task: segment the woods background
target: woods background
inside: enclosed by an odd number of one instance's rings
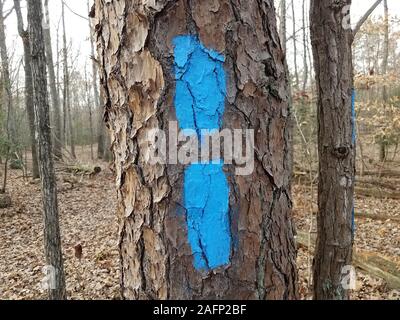
[[[237,1],[174,1],[148,7],[140,1],[84,2],[53,0],[36,1],[0,0],[1,97],[0,122],[1,195],[0,201],[0,299],[47,298],[48,292],[43,288],[44,268],[53,259],[65,267],[65,289],[53,293],[55,298],[89,299],[152,298],[214,298],[229,297],[269,299],[322,298],[337,299],[399,299],[400,281],[400,161],[399,157],[400,127],[400,7],[398,1],[352,1],[351,29],[343,29],[344,7],[351,1],[343,1],[339,9],[331,8],[328,0],[318,2],[305,0],[251,1],[245,5]],[[192,269],[192,259],[185,236],[184,223],[170,214],[182,194],[183,166],[172,173],[167,167],[152,167],[135,158],[136,141],[141,139],[139,125],[149,122],[162,128],[173,115],[174,80],[171,75],[172,38],[178,34],[199,34],[203,43],[229,57],[224,65],[229,71],[228,87],[237,90],[228,99],[224,121],[226,127],[270,128],[280,140],[264,132],[256,136],[256,144],[261,153],[273,155],[268,163],[256,158],[256,172],[246,179],[232,178],[228,182],[237,193],[229,205],[249,213],[250,220],[240,222],[244,234],[230,268],[205,277]],[[356,267],[357,281],[351,291],[320,286],[313,278],[332,280],[332,287],[341,285],[343,264]],[[125,70],[121,80],[116,72],[123,64],[133,62],[149,66],[149,74],[139,74],[134,66]],[[175,231],[173,246],[167,240],[165,225]],[[38,84],[42,70],[46,73],[42,96]],[[46,127],[52,144],[51,153],[45,147]],[[151,190],[153,205],[145,204],[146,190]],[[333,151],[325,147],[340,140],[342,144]],[[45,171],[53,160],[55,176]],[[150,91],[143,84],[149,79],[154,80]],[[119,11],[133,14],[122,21]],[[329,34],[320,25],[332,23]],[[45,246],[58,238],[61,245]],[[132,110],[124,110],[123,96]],[[237,107],[243,108],[246,118],[238,114]],[[61,237],[57,237],[58,217],[60,221]],[[338,177],[346,177],[344,190]],[[42,45],[30,41],[36,35]],[[260,121],[262,114],[270,114],[268,119]],[[185,248],[190,253],[184,254],[177,248]],[[163,200],[154,202],[155,193]],[[257,80],[252,88],[248,79]],[[47,112],[50,124],[42,117]],[[260,62],[258,56],[270,57]],[[134,92],[137,106],[132,106]]]

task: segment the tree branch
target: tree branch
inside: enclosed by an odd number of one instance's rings
[[[14,9],[14,5],[5,15],[3,18],[3,20],[6,20],[10,15],[13,11]]]
[[[67,7],[70,12],[79,17],[87,21],[89,21],[89,19],[71,9],[68,5],[64,0],[62,0],[62,3]]]
[[[355,38],[356,35],[361,28],[362,26],[372,13],[376,8],[382,1],[383,0],[377,0],[365,14],[360,19],[355,27],[353,31],[353,37]]]

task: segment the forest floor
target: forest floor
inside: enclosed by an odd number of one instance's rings
[[[70,299],[119,299],[119,265],[117,237],[116,198],[113,176],[106,163],[97,163],[103,169],[101,173],[92,178],[87,177],[75,179],[72,186],[70,174],[58,173],[60,217],[67,286],[67,294]],[[12,207],[0,210],[0,299],[46,299],[46,294],[40,285],[45,275],[42,270],[44,265],[42,220],[40,187],[38,182],[23,179],[20,171],[11,170],[8,189],[12,199]],[[355,250],[362,249],[378,253],[387,257],[392,261],[400,264],[400,223],[389,220],[382,221],[356,218]],[[385,282],[357,269],[357,288],[352,293],[352,299],[400,299],[400,290],[390,290]],[[317,202],[311,200],[310,188],[304,184],[296,183],[293,188],[294,206],[294,214],[298,230],[308,231],[312,220],[315,229],[315,214],[309,214],[316,211]],[[356,197],[356,211],[371,214],[389,214],[400,218],[400,200],[394,200]],[[310,255],[308,251],[300,247],[298,254],[298,263],[300,279],[300,292],[303,299],[311,299],[308,279],[310,267],[309,262]],[[78,243],[83,247],[83,254],[80,260],[76,257],[74,248]],[[400,180],[390,182],[400,185]]]

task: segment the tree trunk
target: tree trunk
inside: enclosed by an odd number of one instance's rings
[[[308,78],[308,72],[307,51],[307,38],[306,17],[306,0],[303,0],[302,9],[303,32],[303,82],[302,91],[305,92],[307,88]]]
[[[68,57],[67,42],[66,35],[65,12],[65,6],[63,1],[62,6],[62,14],[63,36],[63,45],[64,79],[64,93],[63,97],[64,101],[64,132],[66,137],[67,130],[65,126],[68,123],[68,130],[70,141],[71,154],[73,158],[76,158],[75,147],[75,142],[73,126],[71,112],[70,85],[69,76]]]
[[[7,120],[6,131],[8,143],[11,143],[11,147],[8,147],[6,158],[7,160],[11,157],[15,158],[13,150],[17,148],[17,137],[16,132],[13,100],[12,93],[12,87],[10,75],[10,69],[9,60],[6,43],[5,27],[5,23],[3,15],[3,7],[4,1],[0,0],[0,51],[1,63],[2,89],[2,99],[3,105],[7,114]]]
[[[387,0],[384,0],[384,38],[383,51],[382,70],[382,74],[385,75],[387,74],[389,54],[389,14]],[[380,161],[383,162],[386,160],[387,154],[387,142],[385,138],[380,144]],[[383,107],[385,111],[386,105],[388,103],[388,99],[387,86],[385,84],[382,91]]]
[[[89,140],[90,144],[91,158],[92,162],[94,160],[93,143],[94,132],[93,131],[93,124],[92,107],[90,91],[89,81],[86,68],[85,69],[85,88],[86,92],[87,106],[89,113],[89,122],[90,136]]]
[[[104,110],[104,106],[100,100],[100,96],[98,88],[98,66],[96,65],[94,43],[93,34],[93,30],[92,25],[89,19],[89,25],[90,39],[89,37],[91,47],[92,65],[92,74],[93,72],[92,84],[94,92],[94,97],[95,103],[97,107],[97,145],[98,143],[97,157],[100,159],[104,159],[105,155],[105,140],[106,136],[105,131],[105,125],[103,120]],[[89,0],[87,4],[89,12]]]
[[[56,79],[53,60],[53,55],[51,38],[50,19],[49,11],[48,6],[48,0],[44,0],[45,19],[45,23],[44,34],[46,53],[47,68],[49,76],[49,84],[52,104],[54,111],[54,126],[55,130],[54,149],[54,153],[57,159],[62,160],[62,131],[61,114],[60,99],[56,84]]]
[[[28,117],[29,128],[30,132],[31,147],[32,159],[32,174],[33,178],[39,178],[39,171],[37,157],[37,152],[35,134],[35,118],[34,111],[33,90],[30,49],[30,44],[29,35],[28,31],[24,29],[22,13],[21,14],[20,1],[18,0],[14,0],[14,7],[16,12],[18,24],[18,33],[21,38],[23,43],[24,57],[25,81],[25,106]]]
[[[295,9],[294,0],[291,1],[292,12],[292,16],[293,34],[293,47],[294,67],[294,71],[295,83],[294,87],[297,92],[299,89],[299,77],[297,59],[297,45],[296,26]]]
[[[343,1],[337,4],[329,0],[311,0],[311,37],[313,50],[317,89],[319,166],[318,202],[319,210],[317,218],[318,224],[318,235],[314,265],[314,299],[348,299],[348,291],[341,285],[343,266],[351,265],[352,253],[352,219],[355,165],[355,146],[352,138],[353,130],[352,107],[353,70],[352,61],[352,31],[350,27],[345,28],[342,24],[347,14],[344,7],[351,4],[351,0]]]
[[[287,25],[286,21],[287,19],[287,15],[286,0],[281,0],[280,3],[280,10],[281,8],[280,17],[280,28],[279,30],[282,48],[284,54],[286,55],[287,47],[286,39],[287,39],[286,35],[287,29]]]
[[[44,233],[45,255],[49,273],[48,284],[49,298],[58,300],[65,299],[66,295],[63,262],[59,225],[56,181],[53,162],[49,110],[49,104],[47,92],[46,60],[45,53],[44,38],[42,26],[42,20],[43,16],[41,2],[36,0],[28,0],[28,13],[29,35],[31,42],[32,72],[34,88],[34,96],[36,123],[38,142],[38,153],[42,192],[44,217]]]
[[[127,299],[297,299],[296,251],[291,210],[290,179],[290,142],[291,133],[284,56],[280,45],[273,1],[206,0],[202,1],[142,1],[112,0],[107,2],[96,0],[94,9],[96,37],[101,66],[101,80],[105,95],[105,119],[112,132],[114,161],[119,203],[121,274],[122,296]],[[246,176],[234,175],[238,165],[218,165],[204,164],[205,168],[213,168],[214,176],[201,170],[196,173],[200,165],[151,164],[145,160],[150,148],[146,144],[147,129],[158,128],[168,133],[168,122],[177,120],[184,130],[188,120],[195,133],[205,128],[209,123],[202,110],[196,106],[202,93],[205,102],[218,98],[219,108],[226,109],[208,116],[225,129],[254,129],[255,134],[254,171]],[[181,68],[186,62],[189,69],[180,79]],[[218,180],[217,190],[211,190],[214,179]],[[194,99],[185,110],[183,101]],[[210,73],[201,74],[204,66]],[[170,152],[176,147],[172,140]],[[191,95],[186,91],[196,87]]]

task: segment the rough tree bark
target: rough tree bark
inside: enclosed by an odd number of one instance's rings
[[[288,103],[288,93],[283,54],[279,42],[273,1],[204,0],[200,1],[180,0],[159,1],[149,0],[114,0],[106,1],[97,0],[90,16],[95,17],[96,40],[101,64],[101,77],[106,107],[105,120],[112,132],[115,174],[118,192],[120,231],[121,279],[122,296],[127,299],[202,299],[211,298],[264,299],[293,299],[297,297],[296,251],[291,213],[290,176],[290,121]],[[224,66],[227,90],[223,128],[250,128],[255,130],[255,171],[248,176],[235,176],[235,164],[224,167],[229,186],[229,221],[233,246],[227,265],[210,271],[194,269],[193,264],[194,255],[188,242],[187,209],[183,204],[184,165],[150,165],[144,158],[149,148],[141,144],[146,140],[146,128],[160,128],[168,132],[168,121],[177,119],[174,103],[175,87],[173,39],[179,35],[194,35],[206,47],[225,56]]]
[[[353,237],[353,228],[355,168],[356,147],[354,111],[352,107],[353,81],[352,46],[355,36],[363,24],[382,0],[377,0],[365,14],[359,20],[354,30],[351,30],[349,9],[351,4],[351,0],[345,0],[340,2],[329,0],[312,0],[310,9],[311,33],[318,99],[317,107],[318,111],[319,182],[318,191],[318,233],[314,267],[314,299],[345,299],[349,298],[349,292],[342,284],[344,267],[351,264]]]
[[[34,108],[33,93],[32,72],[31,67],[30,44],[29,35],[28,31],[24,29],[24,24],[19,0],[14,0],[14,7],[16,12],[18,25],[18,33],[21,38],[23,43],[24,57],[25,81],[25,106],[28,117],[29,126],[31,143],[32,161],[32,174],[33,178],[39,178],[39,171],[37,157],[37,152],[35,134],[35,123]]]
[[[347,265],[351,265],[352,251],[352,219],[355,167],[355,147],[353,143],[352,104],[351,106],[353,83],[352,47],[353,37],[351,27],[344,27],[343,23],[348,13],[344,10],[345,6],[350,5],[352,0],[337,2],[330,0],[312,0],[310,13],[311,23],[311,38],[313,50],[317,88],[319,172],[318,198],[319,210],[317,218],[318,232],[314,265],[314,299],[348,299],[348,291],[342,287],[342,268]]]
[[[54,149],[54,154],[58,160],[62,160],[62,150],[63,140],[62,131],[61,110],[59,92],[57,89],[56,81],[56,77],[54,68],[53,55],[50,24],[50,17],[48,5],[48,0],[44,0],[45,19],[45,23],[44,34],[46,53],[47,68],[49,76],[49,84],[52,104],[54,111],[54,126],[55,130]]]
[[[43,16],[41,2],[36,0],[28,0],[28,13],[29,35],[31,42],[32,72],[34,91],[34,96],[35,114],[38,145],[38,155],[43,203],[44,219],[44,238],[46,262],[49,268],[50,275],[48,284],[49,298],[60,300],[66,298],[64,273],[59,224],[56,182],[52,154],[51,132],[50,127],[49,104],[47,90],[46,59],[45,54],[44,38],[42,26],[42,20]]]

